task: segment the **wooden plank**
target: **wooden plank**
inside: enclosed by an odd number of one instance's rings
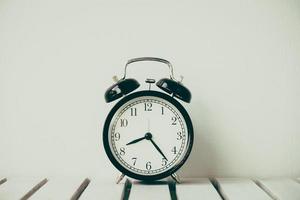
[[[217,178],[216,181],[218,182],[220,194],[226,199],[233,200],[241,200],[239,199],[248,200],[254,200],[252,199],[259,200],[271,200],[272,198],[264,191],[257,185],[252,180],[248,179],[228,178]]]
[[[112,200],[117,199],[117,200],[121,199],[122,191],[123,191],[124,183],[121,183],[117,184],[112,180],[96,180],[92,179],[89,185],[82,194],[80,198],[80,200],[86,200],[105,199],[110,199]]]
[[[11,200],[24,198],[23,199],[29,198],[28,197],[34,193],[36,189],[40,189],[39,187],[37,188],[34,187],[43,180],[43,178],[37,177],[29,177],[31,178],[23,177],[12,177],[7,179],[9,180],[4,184],[1,185],[0,190],[0,199]],[[28,192],[31,192],[29,195]]]
[[[191,200],[197,199],[216,200],[221,200],[221,198],[218,193],[209,180],[210,179],[204,178],[199,179],[191,178],[189,179],[183,179],[180,184],[176,184],[176,191],[178,199]]]
[[[44,199],[42,200],[65,199],[70,199],[73,195],[74,197],[75,192],[79,187],[81,184],[83,180],[83,178],[74,177],[70,178],[65,178],[51,177],[49,178],[48,179],[48,183],[34,194],[30,199],[31,200],[37,200]]]
[[[264,180],[259,180],[258,183],[260,186],[262,188],[271,195],[274,199],[287,200],[299,200],[300,198],[300,183],[299,185],[296,181],[289,179],[262,179]]]
[[[164,181],[161,181],[156,183],[150,184],[138,182],[133,182],[129,198],[131,200],[142,200],[140,199],[147,200],[155,200],[157,199],[164,200],[164,199],[169,200],[170,198],[170,194],[169,190],[168,183]]]

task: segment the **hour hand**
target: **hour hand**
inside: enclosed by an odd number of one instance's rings
[[[144,137],[146,136],[139,138],[132,141],[126,144],[126,145],[130,145],[138,142],[147,138]]]

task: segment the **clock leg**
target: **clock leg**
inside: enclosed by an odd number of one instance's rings
[[[116,184],[119,184],[125,176],[123,173],[117,177]]]
[[[171,173],[171,177],[175,180],[176,183],[180,183],[180,179],[178,175],[175,173],[173,173],[172,175]]]

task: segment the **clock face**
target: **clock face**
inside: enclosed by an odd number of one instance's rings
[[[143,179],[148,177],[157,178],[161,178],[169,175],[174,172],[182,165],[189,155],[192,146],[193,136],[191,121],[184,108],[175,100],[171,97],[160,92],[148,91],[141,91],[128,96],[121,100],[112,110],[106,121],[104,129],[104,146],[109,157],[116,167],[125,174],[134,178]]]

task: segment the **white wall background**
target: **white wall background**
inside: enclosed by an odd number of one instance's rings
[[[116,74],[121,76],[126,59],[142,56],[155,56],[169,59],[174,65],[176,75],[185,75],[184,83],[193,93],[192,103],[187,106],[194,123],[196,139],[191,157],[180,173],[185,176],[233,176],[246,177],[299,176],[300,172],[300,22],[300,1],[261,0],[247,1],[230,0],[226,1],[160,1],[156,0],[108,1],[91,0],[81,1],[55,0],[51,1],[39,0],[1,0],[0,5],[0,175],[42,175],[114,177],[117,173],[106,157],[102,145],[102,126],[106,116],[113,104],[106,104],[103,97],[105,91],[112,83],[111,77]],[[159,78],[167,75],[167,69],[158,64],[143,63],[131,67],[128,73],[142,82],[145,77]]]

